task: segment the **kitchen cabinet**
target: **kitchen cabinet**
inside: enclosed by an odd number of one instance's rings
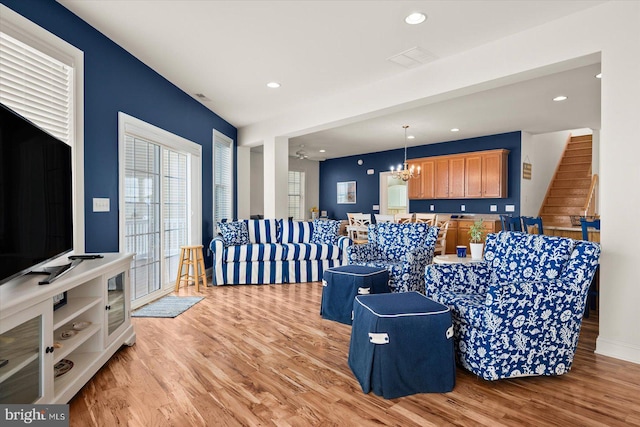
[[[423,161],[419,161],[409,162],[409,168],[414,166],[416,170],[420,167],[421,173],[420,177],[408,180],[408,193],[409,199],[433,199],[435,195],[435,183],[434,178],[435,164],[433,160],[425,160]]]
[[[409,181],[409,199],[453,199],[476,198],[507,198],[507,184],[508,158],[509,150],[501,149],[483,151],[452,155],[436,156],[427,158],[411,159],[410,165],[420,166],[422,171],[421,178]]]

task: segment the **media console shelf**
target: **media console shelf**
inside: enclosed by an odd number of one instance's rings
[[[131,346],[135,343],[136,336],[130,318],[129,269],[133,254],[110,253],[103,258],[84,260],[72,270],[49,285],[38,285],[39,276],[25,275],[0,286],[0,368],[0,404],[35,403],[42,404],[67,403],[96,373],[123,344]],[[54,308],[54,297],[62,295],[66,301]],[[52,266],[68,263],[66,256],[51,262]]]

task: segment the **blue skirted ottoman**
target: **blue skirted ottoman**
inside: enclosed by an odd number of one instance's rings
[[[455,365],[452,321],[449,308],[416,292],[364,295],[355,297],[353,311],[353,321],[348,362],[350,367],[365,393],[373,392],[385,398],[390,399],[417,393],[434,392],[450,392],[455,384]]]
[[[323,318],[351,325],[354,297],[359,294],[373,294],[390,292],[388,285],[389,277],[388,270],[380,268],[356,265],[346,265],[325,270],[323,277],[323,288],[320,313]]]

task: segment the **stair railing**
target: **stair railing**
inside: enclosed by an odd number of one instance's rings
[[[592,216],[596,214],[597,201],[598,189],[598,180],[599,182],[598,174],[593,174],[588,194],[587,199],[583,208],[584,216]]]

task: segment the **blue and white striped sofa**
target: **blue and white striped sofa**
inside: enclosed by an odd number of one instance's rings
[[[321,280],[325,269],[346,264],[346,248],[351,245],[351,239],[337,234],[340,221],[319,221],[310,222],[269,219],[236,221],[235,225],[245,222],[248,235],[237,240],[228,236],[226,241],[224,235],[218,235],[209,244],[213,255],[213,283],[217,285],[238,284],[267,284],[308,282]],[[328,236],[325,243],[317,243],[322,230],[328,227],[335,230],[335,235]],[[240,242],[246,244],[230,244],[230,240]],[[317,234],[314,239],[314,228]],[[219,227],[225,224],[219,223]]]

